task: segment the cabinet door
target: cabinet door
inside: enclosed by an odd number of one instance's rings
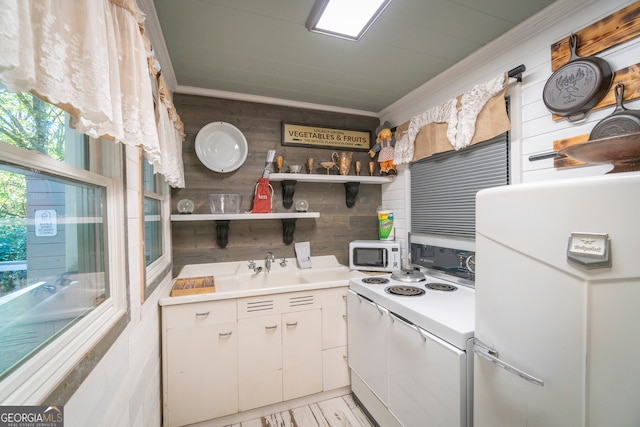
[[[242,411],[282,401],[282,348],[281,315],[272,315],[238,320],[239,408]]]
[[[348,328],[349,366],[368,386],[377,396],[380,401],[386,404],[388,399],[387,338],[388,311],[372,302],[349,290],[347,296]]]
[[[321,309],[310,310],[283,314],[282,318],[283,350],[283,399],[287,400],[315,393],[322,392],[322,358],[321,335]]]
[[[350,382],[347,359],[347,346],[337,347],[325,350],[323,350],[323,391],[331,390],[342,387],[348,386]]]
[[[466,353],[425,331],[394,316],[389,328],[389,375],[390,379],[388,408],[403,425],[410,426],[427,424],[442,426],[461,427],[466,425]]]
[[[235,320],[223,323],[187,328],[171,328],[166,331],[167,379],[167,410],[169,426],[178,426],[197,422],[238,412],[237,373],[237,324]]]

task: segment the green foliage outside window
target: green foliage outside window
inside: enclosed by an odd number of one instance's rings
[[[43,101],[29,93],[12,93],[0,85],[0,141],[18,147],[39,152],[57,160],[64,160],[65,128],[65,112]],[[26,245],[26,184],[24,175],[11,172],[7,170],[0,170],[0,262],[27,260]],[[23,285],[26,278],[26,270],[0,271],[0,295]]]

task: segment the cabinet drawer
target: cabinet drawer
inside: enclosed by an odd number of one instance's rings
[[[323,351],[323,392],[350,385],[350,381],[347,356],[347,347],[343,346]]]
[[[236,303],[234,299],[229,300],[213,301],[166,306],[163,306],[163,320],[165,328],[184,327],[197,326],[218,323],[236,319]]]
[[[280,314],[313,309],[320,308],[322,304],[322,294],[318,289],[313,291],[307,291],[267,295],[237,299],[237,309],[238,319]]]
[[[338,287],[340,288],[326,289],[322,290],[322,304],[323,308],[330,307],[336,307],[334,306],[344,307],[346,312],[346,296],[348,287]]]
[[[325,349],[347,345],[347,318],[346,307],[335,306],[322,309],[322,341],[323,349]]]

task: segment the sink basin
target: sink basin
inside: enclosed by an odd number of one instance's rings
[[[296,271],[268,272],[263,271],[259,273],[253,273],[241,274],[236,276],[238,290],[264,288],[268,288],[301,284],[309,282]]]
[[[283,292],[319,287],[325,287],[327,283],[334,282],[346,283],[350,277],[351,273],[347,266],[339,264],[334,256],[312,257],[312,268],[306,269],[298,269],[295,258],[287,259],[283,266],[279,261],[272,264],[270,273],[265,270],[263,260],[254,262],[255,269],[262,269],[256,273],[247,261],[240,261],[191,265],[185,266],[178,277],[196,277],[212,275],[215,277],[215,292],[207,295],[216,299],[255,295],[264,293]]]

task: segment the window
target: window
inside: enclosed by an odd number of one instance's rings
[[[13,402],[39,400],[28,396],[50,391],[54,384],[74,366],[87,350],[86,346],[102,335],[122,317],[126,309],[124,269],[123,218],[116,216],[122,213],[121,147],[109,141],[92,140],[69,129],[67,115],[59,109],[27,93],[13,94],[0,86],[0,232],[0,378],[0,403],[10,395]],[[29,391],[20,385],[32,380]]]
[[[167,273],[170,266],[170,260],[169,255],[170,251],[168,238],[169,234],[168,221],[163,220],[168,216],[167,205],[168,185],[162,176],[154,173],[153,166],[141,155],[143,189],[144,191],[143,197],[144,219],[143,229],[144,237],[144,257],[146,269],[146,277],[143,285],[142,296],[144,300],[156,288]]]
[[[147,267],[163,255],[162,226],[162,203],[164,198],[163,193],[164,189],[160,177],[154,175],[152,165],[143,157],[143,177],[144,199],[144,232],[145,254],[145,264]]]
[[[475,197],[477,192],[483,189],[509,184],[510,177],[509,150],[510,133],[507,132],[490,140],[476,144],[459,151],[451,151],[435,155],[411,164],[411,233],[426,233],[475,239]],[[507,109],[510,101],[507,97]]]

